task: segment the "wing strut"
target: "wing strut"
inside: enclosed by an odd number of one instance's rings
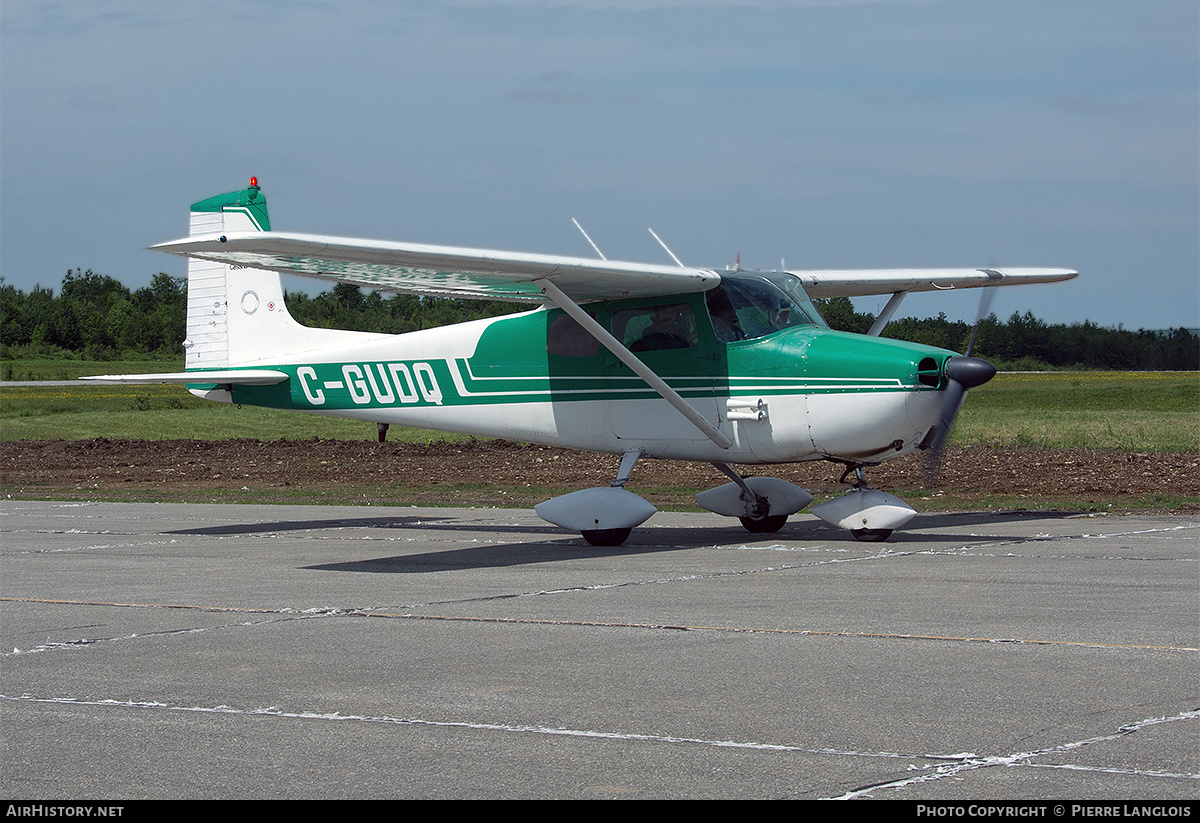
[[[906,291],[897,291],[892,296],[879,315],[868,332],[869,336],[879,336],[890,320],[904,298],[909,293]]]
[[[533,281],[551,301],[565,312],[682,414],[721,449],[728,449],[733,442],[722,433],[633,353],[549,280],[542,278]]]

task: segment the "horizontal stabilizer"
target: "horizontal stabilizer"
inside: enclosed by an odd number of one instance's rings
[[[90,376],[78,378],[84,381],[109,384],[229,384],[252,385],[272,385],[288,380],[287,373],[273,370],[247,370],[204,371]]]

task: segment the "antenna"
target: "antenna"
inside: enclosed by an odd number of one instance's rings
[[[648,228],[648,230],[654,238],[680,267],[686,268],[682,262],[678,259],[670,249],[658,236],[652,229]]]
[[[576,227],[594,249],[601,259],[606,261],[607,259],[584,230],[575,218],[570,218]]]

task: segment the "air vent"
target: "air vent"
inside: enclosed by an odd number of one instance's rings
[[[941,370],[935,359],[928,357],[922,359],[918,365],[917,374],[918,382],[922,385],[935,388],[940,384],[941,378]]]

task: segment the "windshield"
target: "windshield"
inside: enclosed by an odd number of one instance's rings
[[[762,337],[787,328],[799,326],[825,326],[798,280],[784,273],[760,273],[736,272],[721,274],[721,285],[705,293],[706,301],[718,342],[724,343]]]

